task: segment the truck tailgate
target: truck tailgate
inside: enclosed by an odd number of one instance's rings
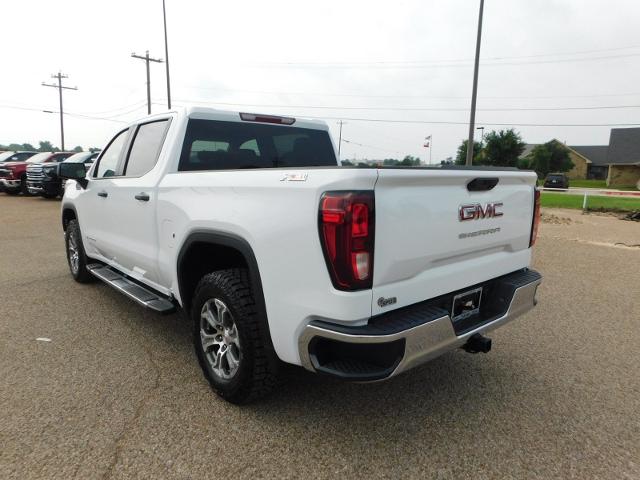
[[[529,244],[531,231],[536,177],[534,172],[482,170],[380,169],[375,189],[376,228],[372,307],[373,315],[456,291],[529,266],[531,255]],[[498,183],[489,190],[471,191],[467,186],[472,180],[477,179],[498,179]],[[464,207],[463,217],[473,217],[467,220],[460,220],[460,207]],[[495,208],[496,216],[490,213]]]

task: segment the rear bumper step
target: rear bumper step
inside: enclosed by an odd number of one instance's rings
[[[478,334],[492,330],[507,323],[534,307],[536,290],[542,279],[540,274],[532,270],[523,270],[480,284],[486,292],[480,312],[459,322],[452,322],[449,310],[444,307],[457,292],[371,318],[367,325],[355,327],[334,324],[322,321],[311,321],[303,331],[298,342],[302,365],[309,370],[348,380],[367,381],[380,380],[394,376],[432,359],[452,349],[463,346]]]
[[[171,300],[145,287],[126,277],[117,271],[109,267],[102,264],[95,263],[87,265],[87,269],[96,277],[123,294],[135,301],[142,306],[163,314],[171,313],[175,311],[175,306]]]

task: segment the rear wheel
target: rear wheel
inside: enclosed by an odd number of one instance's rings
[[[73,219],[68,224],[65,233],[65,241],[68,264],[72,275],[75,280],[80,283],[87,283],[91,281],[93,277],[87,268],[87,258],[84,249],[80,229],[77,220]]]
[[[10,195],[17,195],[20,193],[20,189],[14,189],[6,188],[4,192]]]
[[[270,340],[262,327],[266,321],[258,311],[246,269],[230,269],[214,272],[203,277],[197,286],[192,304],[193,338],[197,357],[204,373],[212,388],[220,396],[231,403],[246,403],[265,395],[275,386],[277,374],[277,360],[270,346]]]

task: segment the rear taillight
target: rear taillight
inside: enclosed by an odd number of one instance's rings
[[[373,191],[338,191],[324,193],[321,198],[319,212],[319,226],[320,238],[325,258],[332,282],[336,289],[349,291],[372,288],[375,222],[374,201]]]
[[[534,205],[532,225],[530,240],[530,247],[533,247],[536,241],[540,219],[540,197],[541,193],[538,189],[534,189]]]

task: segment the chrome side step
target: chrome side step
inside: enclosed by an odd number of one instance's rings
[[[123,294],[135,301],[142,306],[163,314],[172,313],[175,309],[175,305],[167,298],[129,279],[117,271],[109,267],[102,264],[95,263],[87,265],[87,269],[96,277]]]

